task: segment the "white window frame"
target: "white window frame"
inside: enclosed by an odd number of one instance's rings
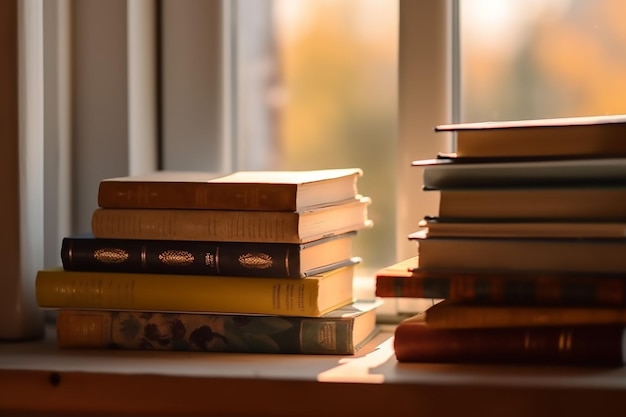
[[[228,0],[209,2],[202,0],[109,0],[13,0],[20,12],[15,18],[20,28],[19,106],[20,132],[11,137],[19,146],[19,176],[13,180],[20,203],[16,211],[3,221],[19,224],[19,236],[3,235],[5,247],[20,241],[20,255],[2,261],[7,272],[0,279],[0,293],[14,302],[0,303],[1,309],[10,304],[13,315],[0,312],[0,338],[17,338],[33,336],[33,325],[23,318],[38,316],[34,299],[35,270],[56,264],[62,237],[89,228],[91,214],[96,205],[97,186],[101,178],[159,169],[190,169],[195,162],[188,156],[206,153],[208,165],[202,169],[225,172],[237,169],[257,169],[256,148],[246,143],[249,118],[264,118],[238,96],[249,77],[269,77],[263,71],[250,74],[241,70],[247,65],[249,43],[237,36],[236,20],[242,18],[242,8],[261,7],[257,3]],[[420,193],[420,171],[410,166],[411,159],[430,157],[450,146],[450,139],[434,135],[433,125],[454,120],[453,98],[458,85],[452,63],[454,38],[456,0],[426,2],[400,0],[399,99],[396,248],[398,260],[415,254],[415,247],[405,238],[424,214],[433,213],[436,202],[428,193]],[[158,21],[167,21],[169,32],[158,32]],[[204,117],[213,123],[197,125]],[[191,56],[196,65],[184,66]],[[41,325],[35,318],[35,334]],[[164,46],[163,53],[156,49],[158,43]],[[182,90],[194,95],[175,95]]]

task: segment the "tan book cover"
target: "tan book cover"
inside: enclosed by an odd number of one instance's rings
[[[344,168],[301,171],[241,171],[226,175],[222,175],[205,172],[186,172],[160,171],[142,175],[104,179],[99,183],[98,198],[98,206],[106,208],[214,209],[241,210],[297,211],[347,200],[354,199],[358,193],[357,182],[362,175],[362,170],[358,168]]]
[[[98,208],[93,213],[91,226],[93,235],[98,238],[135,239],[156,239],[202,241],[307,243],[321,238],[359,230],[370,227],[372,223],[368,216],[368,210],[371,200],[365,196],[344,203],[298,212],[235,210],[133,209]]]
[[[555,155],[617,156],[626,154],[626,114],[557,118],[449,124],[436,126],[435,132],[455,132],[457,140],[456,154],[460,157],[542,156]]]

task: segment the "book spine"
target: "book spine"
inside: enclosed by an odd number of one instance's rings
[[[38,305],[43,308],[79,308],[92,309],[175,311],[290,315],[318,317],[323,314],[319,306],[319,279],[315,278],[291,279],[152,274],[85,272],[57,270],[41,270],[37,274],[35,287]]]
[[[398,277],[377,276],[375,294],[380,297],[444,298],[454,302],[469,302],[495,304],[534,305],[575,305],[626,306],[626,280],[619,276],[592,276],[575,278],[571,277],[547,276],[537,275],[533,277],[525,277],[502,275],[490,275],[478,276],[458,274],[452,275],[431,275],[425,274]]]
[[[274,316],[167,313],[140,311],[110,311],[60,310],[57,319],[57,345],[62,348],[87,348],[141,350],[197,351],[214,352],[277,353],[324,354],[352,354],[356,351],[352,341],[353,319],[334,319]]]
[[[98,206],[105,208],[151,208],[174,209],[210,209],[243,210],[296,211],[296,196],[297,186],[293,184],[232,183],[224,184],[216,182],[206,183],[152,182],[112,181],[102,181],[99,186],[98,193]]]
[[[271,244],[240,242],[234,243],[222,242],[146,240],[118,239],[98,239],[74,237],[67,237],[62,240],[61,258],[64,269],[78,271],[122,272],[239,276],[300,278],[300,246],[295,244]]]
[[[147,209],[97,209],[93,212],[91,225],[93,236],[100,238],[162,240],[170,240],[252,242],[272,242],[299,243],[299,214],[294,212],[265,212],[214,210],[169,210]]]
[[[396,357],[399,362],[470,363],[513,363],[601,365],[620,366],[624,363],[623,350],[624,326],[579,326],[557,327],[530,327],[487,329],[434,329],[422,323],[413,323],[409,321],[398,325],[395,332],[394,345]]]
[[[448,304],[444,302],[431,307],[425,312],[425,320],[428,326],[435,328],[481,328],[537,326],[611,324],[626,324],[626,309],[620,308],[610,308],[592,307],[586,308],[545,306],[529,307],[470,305],[464,305]]]

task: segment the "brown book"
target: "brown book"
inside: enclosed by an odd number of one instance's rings
[[[418,223],[422,227],[428,228],[425,232],[428,237],[471,237],[494,238],[623,238],[626,234],[626,222],[622,221],[609,222],[591,221],[561,221],[557,219],[553,221],[507,221],[507,219],[484,219],[480,220],[454,219],[431,217],[427,217]]]
[[[626,218],[626,187],[583,187],[551,188],[547,187],[527,188],[464,189],[450,189],[440,191],[439,212],[438,216],[442,218],[459,219],[499,219],[571,221],[576,220],[613,221],[621,221]]]
[[[434,128],[438,132],[455,132],[457,141],[456,154],[461,157],[543,156],[556,155],[583,156],[607,156],[626,155],[626,140],[623,139],[626,134],[626,115],[610,115],[606,116],[595,116],[490,122],[464,123],[441,125]]]
[[[399,362],[440,363],[508,363],[531,364],[611,366],[622,366],[624,362],[623,353],[626,327],[622,325],[560,326],[448,329],[434,328],[427,325],[424,320],[424,313],[401,322],[396,328],[394,339],[395,356]]]
[[[615,324],[626,325],[626,307],[584,307],[562,306],[548,306],[542,305],[528,306],[466,304],[454,303],[447,299],[428,308],[425,313],[425,320],[429,327],[444,328],[481,328],[547,326]]]
[[[99,208],[94,211],[91,225],[93,235],[98,238],[209,241],[262,242],[306,243],[322,238],[359,230],[372,226],[367,210],[371,200],[365,196],[345,203],[298,212],[234,210],[133,209],[115,209]]]
[[[242,210],[293,211],[354,199],[357,194],[357,181],[363,172],[356,168],[303,171],[243,171],[221,176],[202,172],[183,172],[161,171],[143,175],[104,179],[100,183],[98,193],[98,206],[106,208],[215,209]]]
[[[549,273],[512,271],[506,272],[486,271],[476,272],[464,270],[429,271],[417,268],[418,260],[416,256],[381,269],[376,274],[376,285],[375,294],[379,297],[394,297],[444,299],[456,302],[502,305],[584,306],[601,306],[626,307],[626,273],[613,274],[548,272]]]
[[[418,243],[419,268],[427,270],[459,270],[488,272],[493,271],[595,273],[610,273],[619,274],[626,272],[626,239],[591,239],[565,238],[561,239],[501,238],[429,238],[423,230],[408,236]]]

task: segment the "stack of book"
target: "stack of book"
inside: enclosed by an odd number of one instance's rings
[[[361,169],[331,169],[289,172],[283,171],[242,172],[216,177],[205,173],[167,172],[101,180],[98,191],[98,208],[93,212],[91,232],[86,235],[69,236],[63,239],[61,254],[62,267],[40,270],[36,280],[36,297],[41,308],[57,309],[57,344],[62,347],[330,354],[353,354],[375,331],[375,303],[354,301],[353,280],[355,266],[361,259],[353,253],[353,239],[359,231],[372,225],[367,210],[371,200],[358,193],[357,182],[362,174]]]
[[[396,354],[399,361],[560,363],[602,365],[623,365],[626,332],[626,115],[446,125],[437,127],[436,131],[452,131],[457,133],[457,153],[412,163],[423,168],[424,192],[439,192],[439,214],[421,220],[422,229],[408,235],[418,246],[417,257],[380,271],[377,275],[377,295],[425,297],[445,299],[424,312],[401,323],[396,330]]]

